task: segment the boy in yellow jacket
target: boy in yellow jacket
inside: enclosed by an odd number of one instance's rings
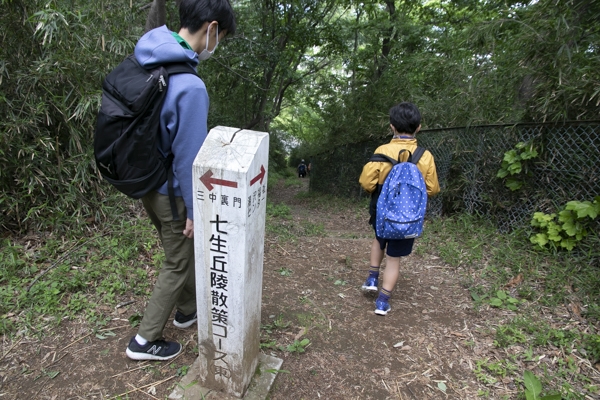
[[[400,257],[411,255],[414,239],[388,240],[376,236],[371,246],[369,275],[362,289],[368,292],[377,292],[380,265],[386,248],[387,259],[385,272],[382,285],[376,303],[375,313],[379,315],[385,315],[390,311],[389,298],[398,278],[400,263]],[[375,153],[385,155],[397,160],[400,150],[407,149],[413,154],[417,147],[415,136],[421,127],[421,116],[419,110],[413,103],[403,102],[391,108],[390,113],[390,125],[393,135],[391,142],[377,148]],[[359,180],[360,185],[368,192],[372,194],[371,205],[375,204],[382,186],[392,167],[390,162],[368,162],[364,167]],[[426,150],[416,165],[425,180],[428,197],[435,196],[440,190],[433,154]],[[371,214],[370,222],[375,230],[376,208],[372,206],[370,210]]]

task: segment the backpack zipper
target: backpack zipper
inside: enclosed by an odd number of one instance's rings
[[[159,92],[162,92],[164,87],[168,86],[167,85],[163,75],[160,75],[159,78]]]

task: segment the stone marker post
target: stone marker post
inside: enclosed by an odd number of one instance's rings
[[[269,139],[267,133],[224,127],[216,127],[210,131],[193,164],[194,196],[194,239],[195,245],[199,364],[200,369],[199,384],[210,389],[223,391],[239,398],[243,396],[255,372],[259,357],[262,283]]]

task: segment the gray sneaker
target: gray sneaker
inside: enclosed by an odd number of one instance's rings
[[[173,322],[174,326],[178,328],[183,329],[187,328],[194,324],[197,320],[197,313],[195,312],[186,316],[187,315],[183,315],[180,311],[176,311],[175,317]]]

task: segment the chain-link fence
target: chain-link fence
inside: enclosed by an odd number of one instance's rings
[[[419,145],[428,149],[434,155],[442,193],[430,201],[428,215],[434,217],[445,213],[466,212],[479,215],[494,220],[500,230],[504,232],[529,225],[534,212],[541,211],[551,213],[572,200],[591,201],[600,194],[600,121],[573,123],[496,125],[426,130],[417,135]],[[363,197],[368,195],[359,187],[358,180],[363,166],[379,145],[387,140],[363,142],[341,146],[330,152],[317,155],[312,158],[311,189],[343,196]],[[507,176],[522,185],[518,190],[508,189],[506,178],[496,177],[506,153],[513,150],[520,155],[519,143],[527,143],[527,149],[535,150],[537,156],[524,160],[512,160],[512,164],[519,162],[522,169],[520,173]]]

